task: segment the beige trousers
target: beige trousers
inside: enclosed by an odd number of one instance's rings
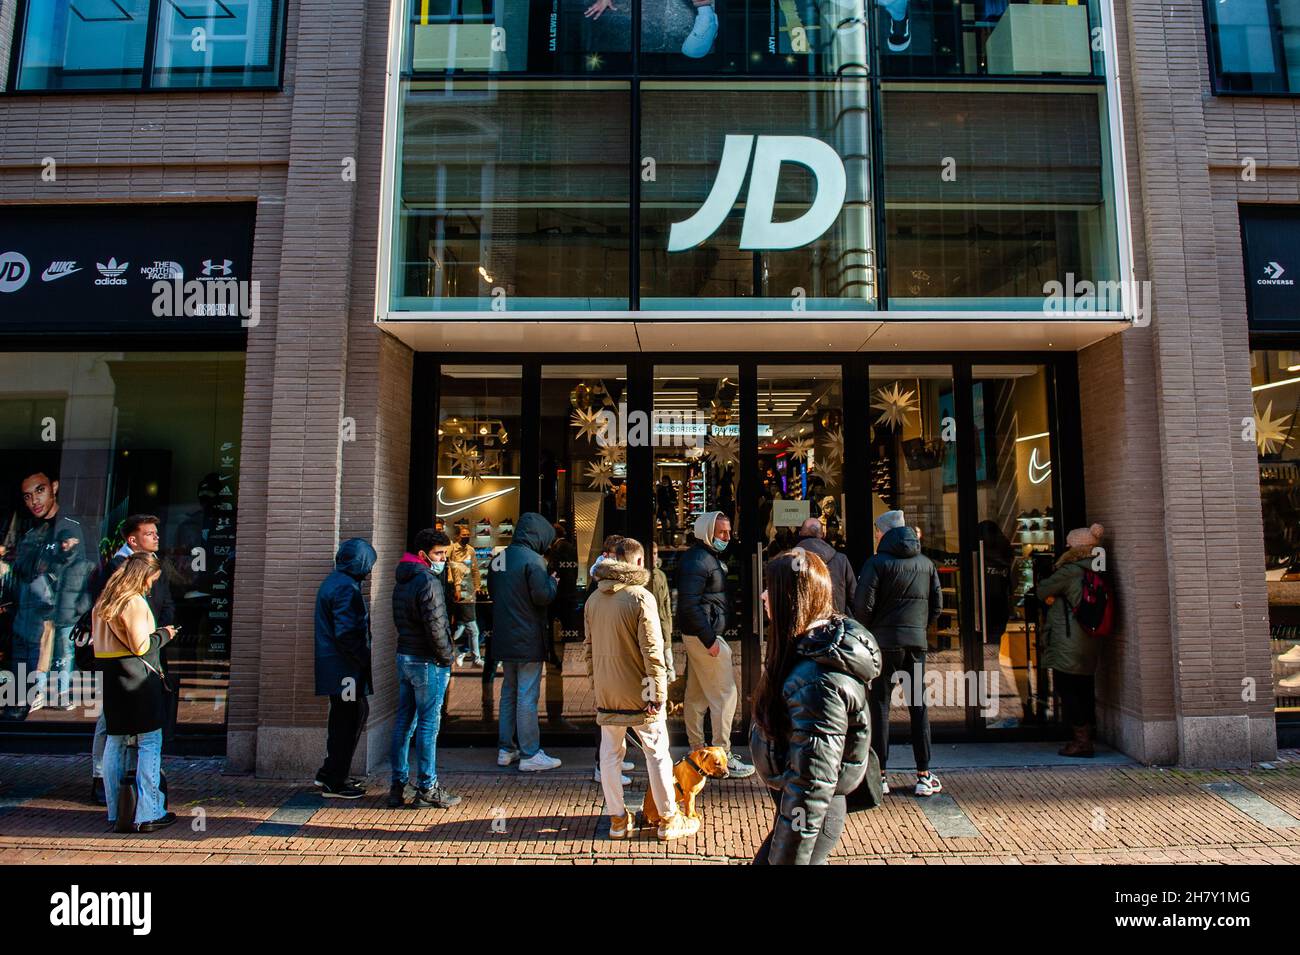
[[[705,745],[703,724],[705,711],[711,713],[712,739],[708,745],[720,746],[731,753],[730,734],[739,699],[733,668],[731,648],[725,639],[719,638],[716,644],[721,647],[717,657],[712,656],[697,636],[683,635],[688,660],[686,689],[683,714],[689,743],[692,750]]]

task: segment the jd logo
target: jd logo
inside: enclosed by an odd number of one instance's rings
[[[15,251],[11,251],[0,254],[0,292],[16,292],[26,284],[30,271],[30,264],[24,255]]]
[[[846,173],[841,159],[827,143],[806,136],[778,136],[726,135],[716,181],[703,206],[687,220],[671,224],[668,252],[685,251],[703,243],[719,228],[738,199],[752,153],[753,160],[739,246],[740,250],[776,250],[797,248],[813,242],[827,230],[839,215],[846,193]],[[795,162],[811,170],[817,185],[816,197],[807,211],[795,220],[772,222],[781,163]]]

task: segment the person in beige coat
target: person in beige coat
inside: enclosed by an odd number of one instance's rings
[[[601,561],[593,571],[598,587],[586,600],[584,653],[595,690],[597,722],[601,729],[600,763],[602,784],[612,839],[627,838],[632,821],[625,805],[620,769],[626,753],[626,732],[631,728],[637,735],[646,757],[651,795],[662,819],[657,836],[664,841],[693,835],[700,823],[677,811],[666,717],[669,674],[665,659],[664,642],[656,600],[646,586],[650,580],[641,543],[626,537],[617,547],[614,558]]]

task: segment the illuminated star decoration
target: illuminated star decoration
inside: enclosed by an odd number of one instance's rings
[[[829,431],[825,435],[825,440],[822,448],[821,465],[829,475],[837,473],[844,460],[844,435],[842,429],[837,428]]]
[[[1290,429],[1287,424],[1292,415],[1284,415],[1277,418],[1272,418],[1272,402],[1269,402],[1263,414],[1254,408],[1254,421],[1256,442],[1260,455],[1267,455],[1291,445]]]
[[[898,429],[904,425],[908,414],[919,410],[918,406],[913,404],[914,391],[904,391],[900,384],[895,383],[887,388],[883,387],[875,392],[876,400],[870,406],[881,411],[876,421],[876,425],[886,425]]]
[[[477,446],[473,444],[468,444],[460,438],[454,440],[448,456],[453,471],[459,470],[464,475],[469,462],[479,459],[479,454]]]
[[[712,458],[720,468],[738,462],[738,439],[733,436],[710,436],[706,445],[705,454]]]
[[[813,448],[813,443],[812,439],[802,438],[792,439],[789,446],[789,450],[792,460],[799,461],[806,461],[809,453]]]
[[[605,461],[594,461],[586,464],[586,476],[589,480],[589,487],[594,490],[607,491],[612,488],[613,469],[611,464]]]
[[[472,485],[476,484],[482,481],[488,469],[486,463],[481,459],[477,457],[473,457],[466,460],[461,467],[461,477]]]
[[[595,440],[598,435],[607,428],[607,419],[601,410],[579,409],[574,410],[569,424],[577,430],[576,438],[585,438],[589,441]]]
[[[611,465],[616,465],[625,463],[627,459],[627,449],[625,445],[619,444],[608,444],[600,447],[600,453],[602,461]]]

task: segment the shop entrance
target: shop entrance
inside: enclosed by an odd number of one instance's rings
[[[1038,631],[1022,600],[1035,579],[1050,571],[1063,530],[1082,523],[1075,356],[1017,354],[957,358],[939,355],[748,357],[728,362],[636,355],[586,362],[535,354],[501,362],[426,354],[417,359],[412,457],[411,528],[444,522],[467,572],[457,570],[466,661],[454,671],[445,733],[469,743],[493,739],[500,685],[491,655],[492,606],[485,585],[491,555],[510,543],[520,513],[536,510],[558,526],[560,538],[547,557],[561,582],[550,617],[551,649],[539,708],[543,735],[555,744],[588,742],[594,727],[594,699],[582,652],[582,610],[604,539],[625,534],[651,546],[671,594],[673,651],[678,674],[688,669],[677,577],[702,515],[721,511],[731,523],[732,542],[721,556],[728,570],[729,626],[726,634],[739,699],[731,729],[736,739],[746,730],[750,696],[760,673],[766,636],[760,596],[764,562],[796,543],[804,522],[817,521],[826,540],[858,570],[873,550],[872,520],[886,510],[902,508],[940,574],[945,608],[930,631],[925,690],[936,739],[1053,737],[1059,730],[1048,674],[1039,667]],[[670,726],[684,738],[683,679],[674,688]],[[906,736],[906,709],[895,708],[895,727]],[[473,661],[473,627],[479,629],[481,666]]]

